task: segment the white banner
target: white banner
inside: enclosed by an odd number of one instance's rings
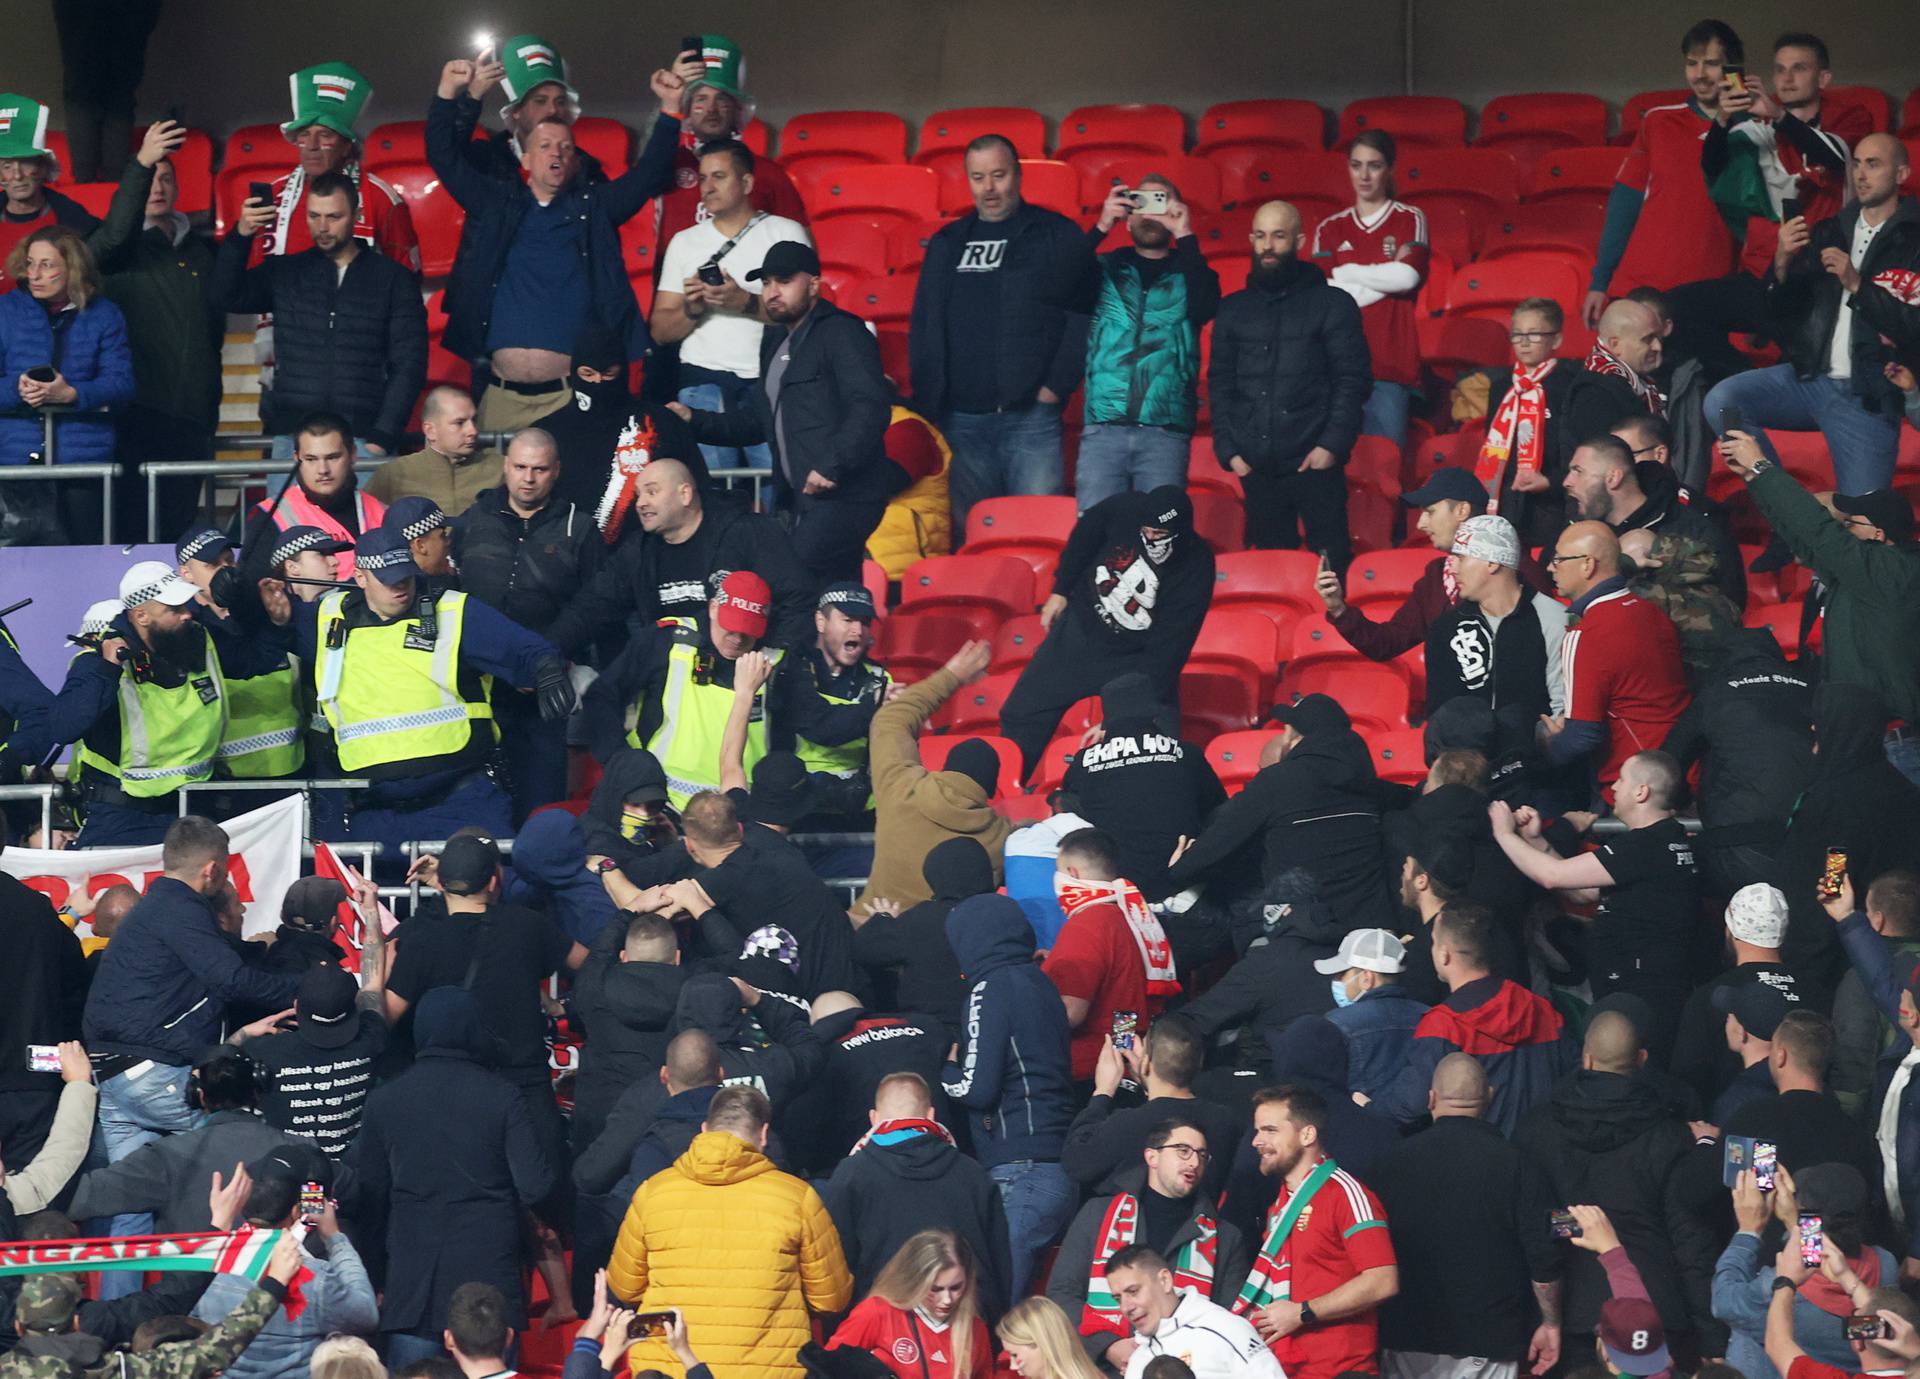
[[[250,937],[278,928],[283,894],[301,874],[302,803],[298,793],[223,822],[231,844],[230,875],[247,912],[243,935]],[[9,847],[0,852],[0,870],[47,894],[57,908],[75,891],[92,895],[124,882],[143,892],[162,872],[160,846],[50,850]]]

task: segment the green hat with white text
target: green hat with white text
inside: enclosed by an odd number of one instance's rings
[[[0,94],[0,158],[13,159],[45,158],[53,161],[54,169],[49,178],[57,177],[59,172],[57,155],[48,147],[49,110],[47,106],[27,96],[10,92]]]
[[[356,127],[374,91],[367,78],[355,68],[343,62],[326,62],[300,70],[290,76],[293,119],[281,125],[282,133],[290,139],[302,129],[318,124],[349,140],[358,141]]]
[[[556,82],[565,89],[570,100],[577,106],[579,97],[569,80],[566,62],[552,45],[536,35],[522,34],[505,39],[499,46],[499,56],[504,72],[501,84],[507,99],[502,112],[510,112],[537,87],[548,82]]]
[[[718,34],[703,34],[701,38],[701,55],[706,68],[705,76],[694,81],[693,88],[708,85],[735,99],[742,106],[738,127],[743,129],[754,118],[755,102],[745,89],[745,57],[738,44],[729,37]]]

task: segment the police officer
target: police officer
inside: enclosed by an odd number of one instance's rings
[[[511,803],[486,770],[498,740],[489,693],[495,676],[538,694],[544,718],[561,718],[573,711],[574,697],[563,660],[551,645],[463,592],[426,587],[402,532],[384,525],[364,533],[355,545],[356,591],[330,590],[318,603],[290,605],[282,587],[265,583],[261,590],[275,623],[290,624],[300,657],[312,663],[316,699],[331,729],[341,770],[372,781],[345,822],[346,839],[379,841],[395,850],[409,840],[444,838],[470,824],[502,836],[511,832]]]
[[[834,583],[822,592],[815,614],[816,644],[787,659],[773,686],[775,745],[789,746],[814,776],[815,805],[820,813],[860,814],[872,808],[866,732],[874,711],[899,691],[887,671],[868,659],[876,613],[871,594],[862,583]]]
[[[395,500],[382,523],[400,532],[407,542],[415,564],[428,579],[458,587],[458,572],[453,560],[453,522],[433,499],[415,494]]]
[[[282,659],[279,649],[249,639],[213,636],[194,616],[198,589],[162,561],[145,561],[130,567],[120,582],[122,612],[96,647],[81,651],[70,667],[67,689],[92,695],[92,709],[76,754],[87,812],[79,846],[158,844],[178,813],[177,793],[181,786],[211,779],[228,729],[232,685],[240,679],[274,673]]]
[[[767,580],[747,569],[725,574],[709,604],[706,633],[687,620],[661,626],[629,646],[588,689],[584,702],[589,741],[596,758],[604,763],[621,745],[644,747],[658,759],[666,774],[669,802],[680,810],[695,793],[722,788],[719,767],[721,743],[734,700],[735,664],[767,634],[773,595]],[[765,685],[757,691],[742,759],[747,774],[769,749]],[[777,667],[783,655],[778,649],[767,649],[767,659]],[[631,711],[633,727],[622,731]]]
[[[201,527],[190,531],[180,538],[174,547],[178,574],[206,594],[219,570],[234,566],[236,562],[232,541],[224,532],[212,527]]]

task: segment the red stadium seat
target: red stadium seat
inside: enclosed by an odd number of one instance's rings
[[[754,154],[757,159],[768,157],[772,147],[772,136],[769,126],[756,118],[740,133],[739,138]]]
[[[1423,195],[1417,206],[1425,220],[1430,254],[1443,256],[1451,263],[1465,262],[1477,257],[1480,245],[1491,228],[1492,218],[1483,206],[1469,207],[1462,202],[1443,196],[1431,199]]]
[[[1190,492],[1206,491],[1221,494],[1236,500],[1243,500],[1243,490],[1238,477],[1219,467],[1212,450],[1210,436],[1196,435],[1190,449],[1188,472],[1186,482]],[[1203,344],[1209,337],[1207,331],[1203,331]],[[1204,402],[1204,373],[1203,369],[1202,389]],[[1217,270],[1225,264],[1214,264]]]
[[[1256,205],[1269,199],[1284,198],[1298,205],[1304,200],[1322,207],[1318,214],[1351,202],[1351,188],[1344,155],[1325,152],[1291,152],[1242,147],[1213,150],[1205,156],[1220,172],[1222,202],[1226,205]]]
[[[432,168],[427,163],[396,163],[386,166],[379,175],[406,200],[419,241],[423,274],[428,277],[440,277],[450,272],[458,249],[465,213],[440,183]]]
[[[1440,555],[1430,547],[1426,549],[1399,549],[1375,552],[1355,558],[1346,573],[1347,599],[1354,607],[1370,609],[1381,604],[1397,605],[1405,600],[1418,580]]]
[[[1358,437],[1348,459],[1346,473],[1350,483],[1363,482],[1389,497],[1397,498],[1402,490],[1402,455],[1400,447],[1390,440],[1379,436],[1363,435]]]
[[[1362,552],[1391,549],[1394,543],[1393,532],[1399,509],[1396,499],[1387,496],[1360,478],[1351,485],[1348,502],[1348,524],[1355,551]]]
[[[947,221],[940,219],[931,219],[914,224],[901,223],[890,228],[887,232],[886,268],[889,272],[917,271],[924,260],[927,242]]]
[[[1081,739],[1078,733],[1057,737],[1046,746],[1036,763],[1033,775],[1028,779],[1028,787],[1033,795],[1044,798],[1060,787],[1063,782],[1067,766],[1080,749]]]
[[[1818,431],[1792,431],[1768,429],[1766,433],[1778,456],[1780,465],[1801,484],[1816,491],[1830,489],[1835,479],[1832,457],[1824,435]]]
[[[1387,131],[1402,148],[1425,147],[1459,147],[1465,143],[1466,111],[1460,102],[1449,97],[1429,96],[1395,96],[1357,100],[1346,106],[1340,115],[1338,143],[1343,149],[1358,133],[1369,128]]]
[[[65,132],[49,130],[46,135],[46,146],[54,156],[56,165],[56,176],[47,180],[48,184],[63,189],[73,175],[73,165],[69,143]]]
[[[879,326],[876,332],[883,368],[887,377],[904,397],[910,397],[912,392],[910,373],[910,350],[909,333],[903,325]]]
[[[1606,142],[1608,114],[1605,102],[1597,96],[1578,93],[1528,93],[1495,97],[1481,109],[1475,145],[1485,147],[1523,146],[1538,151],[1560,146],[1594,146]]]
[[[982,500],[969,508],[963,552],[968,555],[997,554],[1016,555],[1033,563],[1033,553],[1055,558],[1064,547],[1078,515],[1074,498],[1063,496],[1011,496]]]
[[[985,742],[994,749],[1001,765],[995,795],[1012,795],[1020,792],[1020,755],[1018,747],[1010,741],[997,735],[976,734],[924,735],[918,740],[922,763],[931,771],[943,770],[949,756],[959,744],[972,738]]]
[[[1504,367],[1512,361],[1506,327],[1497,322],[1471,317],[1441,316],[1422,316],[1415,320],[1422,363],[1444,377],[1452,378],[1475,369]]]
[[[837,302],[839,306],[877,325],[885,324],[905,326],[909,320],[917,281],[917,274],[873,275],[856,281]]]
[[[1828,85],[1820,94],[1823,108],[1857,107],[1866,110],[1873,132],[1887,132],[1892,126],[1892,103],[1888,95],[1878,88],[1859,85],[1836,85]],[[1823,123],[1831,124],[1831,120],[1823,119]]]
[[[1254,609],[1217,608],[1207,612],[1185,667],[1188,672],[1204,671],[1243,676],[1257,687],[1260,701],[1270,700],[1281,657],[1277,628],[1271,619]]]
[[[619,228],[623,259],[630,273],[636,271],[651,279],[658,259],[658,222],[656,217],[647,210],[626,220]],[[645,305],[650,297],[650,289],[640,293],[640,301]]]
[[[1260,756],[1267,743],[1281,735],[1281,729],[1252,729],[1244,731],[1222,733],[1205,746],[1205,756],[1230,796],[1237,793],[1258,773]]]
[[[191,129],[182,145],[170,156],[177,184],[176,210],[188,215],[197,215],[210,209],[213,202],[213,165],[215,149],[211,138],[204,130]],[[145,138],[146,125],[135,128],[133,139],[135,147]]]
[[[780,134],[781,164],[788,171],[829,158],[838,159],[841,166],[856,164],[898,164],[907,162],[908,126],[900,116],[887,112],[847,110],[818,112],[796,116],[785,123]]]
[[[1001,708],[1018,678],[1017,670],[988,675],[974,684],[963,687],[950,697],[933,721],[956,734],[998,733]]]
[[[1182,673],[1179,684],[1182,738],[1203,748],[1218,735],[1250,729],[1267,706],[1258,684],[1237,672],[1221,673],[1188,670]]]
[[[1314,552],[1302,550],[1260,550],[1235,552],[1217,557],[1212,608],[1217,609],[1242,605],[1257,607],[1277,606],[1292,610],[1296,616],[1318,615],[1324,608],[1313,588],[1320,560]]]
[[[990,669],[995,672],[1018,670],[1031,660],[1045,636],[1038,614],[1029,614],[1006,621],[995,630],[993,653]]]
[[[1560,198],[1542,203],[1528,203],[1506,209],[1482,246],[1480,257],[1489,258],[1536,249],[1551,249],[1592,257],[1596,256],[1605,218],[1604,206],[1570,198]]]
[[[1185,118],[1179,110],[1169,105],[1139,104],[1085,106],[1069,112],[1061,121],[1054,153],[1057,158],[1076,151],[1102,147],[1118,150],[1136,150],[1148,153],[1177,154],[1185,149]]]
[[[1898,132],[1904,137],[1920,134],[1920,86],[1907,95],[1902,105]]]
[[[1542,159],[1535,165],[1522,191],[1522,201],[1535,203],[1562,197],[1574,197],[1603,206],[1617,178],[1624,156],[1618,148],[1595,147],[1560,150]]]
[[[1692,95],[1689,88],[1669,88],[1660,90],[1641,92],[1629,98],[1622,108],[1621,128],[1612,141],[1616,145],[1630,145],[1636,136],[1647,112],[1652,108],[1686,103]]]
[[[1045,121],[1039,112],[1029,107],[964,107],[936,111],[923,120],[913,161],[924,165],[940,155],[961,155],[972,140],[986,134],[998,134],[1010,140],[1018,151],[1029,156],[1039,156],[1046,148]]]
[[[1411,150],[1399,158],[1395,171],[1396,195],[1419,207],[1445,198],[1480,206],[1491,215],[1498,215],[1517,204],[1519,195],[1519,170],[1512,156],[1501,149],[1436,148]]]
[[[889,602],[888,578],[884,567],[868,557],[862,561],[862,582],[872,598],[875,607],[883,618],[888,610]]]
[[[1743,625],[1750,628],[1766,628],[1772,631],[1778,644],[1789,659],[1797,659],[1804,650],[1819,650],[1824,619],[1815,620],[1810,640],[1803,644],[1800,630],[1804,615],[1804,600],[1796,600],[1777,604],[1750,606],[1744,614]]]
[[[104,219],[118,185],[117,180],[85,183],[68,182],[60,185],[60,192],[76,202],[98,219]]]
[[[417,163],[426,161],[425,120],[406,120],[380,124],[362,142],[362,165],[378,174],[382,166],[391,163]]]
[[[955,555],[923,559],[911,565],[902,580],[901,611],[935,610],[969,620],[976,638],[990,640],[997,622],[1036,611],[1031,566],[1016,557],[991,555]]]
[[[1083,213],[1097,210],[1105,201],[1110,185],[1116,178],[1130,189],[1140,186],[1144,177],[1155,173],[1170,179],[1193,212],[1216,212],[1221,204],[1220,175],[1215,165],[1203,158],[1182,154],[1146,154],[1110,151],[1079,153],[1065,160],[1081,175],[1080,197]]]
[[[1399,784],[1420,785],[1427,777],[1427,766],[1424,757],[1424,735],[1417,729],[1374,734],[1367,741],[1380,779]]]
[[[939,181],[929,169],[904,165],[859,165],[836,168],[811,168],[804,163],[795,172],[792,179],[814,223],[844,215],[864,215],[889,228],[895,224],[933,219],[938,213]]]
[[[241,168],[273,167],[285,172],[297,161],[292,146],[276,123],[243,126],[233,131],[225,142],[220,160],[221,170],[226,172]]]
[[[888,234],[856,218],[842,217],[816,227],[813,236],[823,268],[840,270],[858,276],[884,276],[889,270],[887,259],[889,240]],[[652,219],[643,213],[635,220]]]
[[[609,177],[617,177],[631,166],[633,134],[625,125],[608,117],[584,116],[576,120],[572,128],[576,147],[598,159]]]
[[[1245,550],[1245,514],[1243,501],[1214,492],[1204,491],[1190,495],[1194,509],[1194,531],[1219,555]]]
[[[1061,213],[1077,220],[1079,216],[1079,174],[1069,165],[1060,161],[1040,159],[1021,159],[1022,195],[1025,201]],[[970,194],[962,206],[953,208],[964,212],[973,208]]]
[[[925,612],[901,609],[881,620],[876,630],[874,658],[890,671],[896,680],[907,682],[917,681],[939,668],[975,634],[971,619],[943,607]]]
[[[1265,148],[1316,151],[1325,148],[1326,114],[1319,105],[1306,100],[1284,99],[1256,99],[1218,103],[1206,109],[1197,123],[1197,136],[1193,151],[1197,154],[1219,149],[1248,146]]]
[[[1570,325],[1578,320],[1585,293],[1585,280],[1567,257],[1543,251],[1530,251],[1465,265],[1454,276],[1448,291],[1446,312],[1505,322],[1518,302],[1536,296],[1551,297],[1560,304]]]
[[[1323,692],[1341,703],[1357,730],[1366,733],[1402,731],[1408,727],[1410,688],[1401,667],[1356,658],[1351,652],[1347,658],[1288,665],[1281,684],[1282,699]]]

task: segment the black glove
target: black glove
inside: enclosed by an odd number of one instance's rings
[[[230,565],[217,570],[209,583],[208,596],[212,603],[219,607],[230,611],[234,609],[242,588],[241,578],[237,569]]]
[[[556,656],[541,659],[536,668],[536,686],[541,717],[544,721],[564,720],[574,711],[577,701],[564,661]]]

